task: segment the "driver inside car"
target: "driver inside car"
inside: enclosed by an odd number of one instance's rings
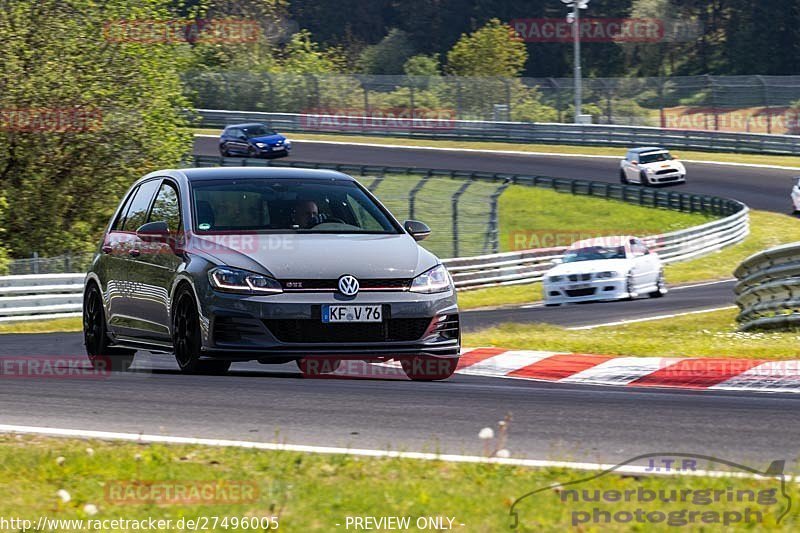
[[[316,202],[309,200],[305,200],[299,199],[295,204],[292,215],[292,220],[293,228],[302,229],[309,229],[316,225],[320,224],[322,220],[319,214],[319,210]]]

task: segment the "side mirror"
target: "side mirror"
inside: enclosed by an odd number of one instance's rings
[[[169,228],[167,222],[161,221],[157,221],[144,224],[137,229],[136,232],[137,237],[146,242],[158,242],[167,243],[170,235]]]
[[[403,225],[404,229],[417,241],[421,241],[427,238],[431,233],[431,229],[425,224],[421,222],[413,220],[406,220]]]
[[[238,138],[240,140],[246,141],[247,139],[246,135],[239,135]]]

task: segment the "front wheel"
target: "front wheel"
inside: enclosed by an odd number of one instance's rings
[[[660,271],[658,277],[656,285],[657,285],[656,290],[648,294],[652,298],[656,298],[663,297],[668,291],[665,280],[663,271]]]
[[[92,283],[87,289],[84,297],[82,322],[83,322],[84,343],[88,358],[94,369],[103,371],[104,370],[125,371],[129,369],[135,357],[135,350],[109,347],[111,343],[108,334],[101,294],[97,286]]]
[[[646,172],[643,169],[640,173],[640,181],[641,185],[645,186],[649,186],[652,184],[651,183]]]
[[[173,319],[173,341],[175,357],[181,371],[188,374],[198,373],[207,374],[225,374],[231,365],[231,361],[213,360],[200,360],[201,344],[201,335],[199,315],[191,290],[183,288],[178,296]]]
[[[446,379],[452,376],[457,368],[459,358],[454,358],[409,357],[401,360],[401,365],[406,376],[413,381],[438,381]]]
[[[629,181],[627,177],[626,173],[624,169],[620,169],[619,177],[620,179],[620,183],[624,185],[630,184],[629,183]]]
[[[628,294],[628,300],[632,300],[638,297],[638,293],[636,291],[635,293],[634,277],[632,273],[628,273],[626,281],[626,290]]]

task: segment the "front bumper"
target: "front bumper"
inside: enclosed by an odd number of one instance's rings
[[[622,277],[616,278],[600,279],[578,282],[545,282],[543,286],[546,304],[551,305],[596,301],[603,301],[623,299],[630,296],[627,289],[627,279]]]
[[[654,173],[647,173],[648,179],[650,183],[657,184],[680,182],[685,182],[685,172],[678,169],[672,169],[669,173],[658,174]]]
[[[332,292],[293,292],[263,296],[240,295],[217,292],[210,289],[202,300],[201,328],[203,333],[202,356],[242,360],[258,359],[264,361],[301,357],[334,357],[340,359],[367,359],[384,360],[402,356],[419,356],[451,358],[460,356],[460,327],[458,310],[453,292],[428,295],[403,291],[363,292],[351,299]],[[327,304],[359,305],[382,304],[384,320],[380,323],[358,323],[324,324],[321,320],[321,307]]]
[[[270,145],[262,148],[257,148],[260,156],[265,157],[276,157],[285,156],[289,154],[291,147]]]

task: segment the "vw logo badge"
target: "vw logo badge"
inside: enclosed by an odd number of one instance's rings
[[[354,276],[350,275],[344,275],[339,278],[338,283],[338,288],[341,293],[346,296],[355,296],[359,291],[360,286],[358,280]]]

